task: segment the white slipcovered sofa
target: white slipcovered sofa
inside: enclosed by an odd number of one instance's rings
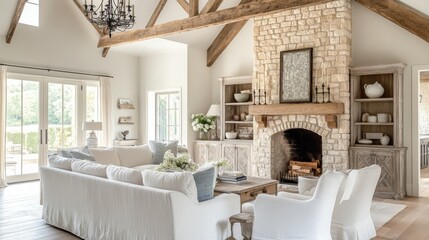
[[[111,180],[103,177],[84,174],[78,172],[45,166],[40,168],[43,205],[43,219],[49,224],[68,231],[84,239],[100,239],[131,240],[135,239],[156,240],[212,240],[224,239],[230,234],[229,217],[240,212],[240,200],[238,195],[232,194],[221,194],[209,200],[201,202],[192,201],[187,195],[182,192],[162,189],[124,182]],[[137,162],[127,164],[135,165]]]

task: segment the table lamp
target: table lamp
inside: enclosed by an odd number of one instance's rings
[[[206,115],[209,116],[215,116],[215,134],[214,140],[218,140],[217,127],[217,117],[221,116],[221,112],[220,105],[218,104],[212,104],[209,109]]]
[[[83,130],[87,131],[90,130],[91,130],[87,139],[87,146],[90,148],[94,148],[98,146],[98,140],[96,134],[94,130],[100,131],[101,129],[102,131],[102,122],[96,122],[93,121],[89,122],[84,122],[82,126]]]

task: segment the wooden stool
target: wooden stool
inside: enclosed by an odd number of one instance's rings
[[[244,239],[245,240],[251,240],[252,235],[252,231],[254,219],[254,215],[250,213],[239,213],[230,217],[229,220],[231,224],[231,237],[227,238],[227,240],[234,240],[233,233],[233,227],[234,223],[240,223],[241,227],[242,235]]]

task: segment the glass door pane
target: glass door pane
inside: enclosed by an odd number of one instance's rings
[[[77,146],[78,140],[77,133],[78,129],[77,122],[77,118],[78,114],[77,109],[77,92],[78,86],[71,84],[56,83],[48,82],[48,112],[47,120],[48,126],[47,130],[48,132],[48,155],[56,153],[59,148],[65,148],[75,146]]]
[[[40,159],[40,86],[40,82],[27,80],[13,79],[8,79],[7,82],[6,137],[6,175],[11,182],[18,180],[29,180],[37,178]]]

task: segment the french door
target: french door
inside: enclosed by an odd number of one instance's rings
[[[6,135],[6,176],[7,182],[15,182],[33,180],[39,178],[39,166],[47,164],[48,155],[56,153],[59,148],[64,148],[78,145],[82,140],[82,132],[77,125],[81,120],[83,111],[78,107],[84,105],[81,95],[83,88],[82,82],[78,81],[67,81],[59,79],[55,79],[30,76],[9,74],[7,81]]]

